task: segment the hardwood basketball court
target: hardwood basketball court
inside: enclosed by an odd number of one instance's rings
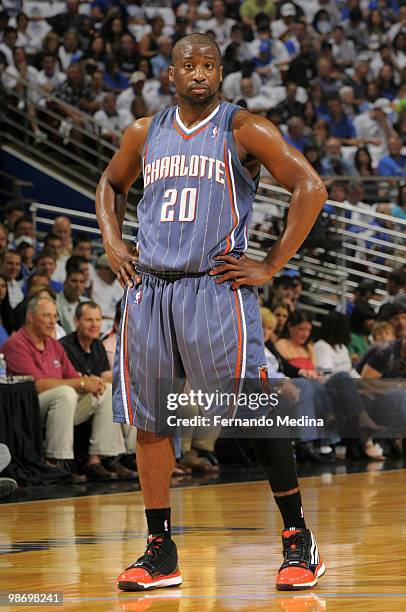
[[[47,607],[52,610],[201,612],[286,610],[290,612],[335,610],[379,612],[406,609],[406,528],[404,521],[406,494],[406,470],[315,476],[302,479],[301,484],[307,522],[314,532],[328,570],[315,589],[297,593],[276,591],[274,585],[275,573],[282,560],[280,538],[281,522],[266,482],[256,482],[185,487],[172,490],[173,530],[177,542],[184,584],[181,588],[162,589],[145,594],[118,592],[115,587],[116,576],[144,551],[146,529],[141,493],[135,492],[7,504],[0,507],[0,591],[64,591],[64,607]],[[0,606],[2,610],[15,611],[16,607]]]

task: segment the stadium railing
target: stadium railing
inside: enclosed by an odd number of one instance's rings
[[[321,314],[337,306],[344,308],[354,289],[361,282],[367,280],[376,285],[376,306],[384,292],[387,273],[404,263],[406,255],[405,231],[406,221],[376,212],[372,206],[354,206],[350,204],[328,201],[332,208],[329,213],[322,212],[314,229],[298,253],[286,267],[300,272],[303,282],[304,307]],[[3,114],[4,131],[3,142],[24,152],[43,164],[60,172],[92,190],[96,187],[101,173],[116,149],[111,143],[101,138],[99,127],[95,125],[92,117],[83,113],[84,127],[75,128],[81,133],[81,140],[67,140],[60,132],[61,115],[48,107],[50,102],[56,102],[52,96],[47,96],[47,103],[35,104],[38,127],[47,134],[47,140],[40,144],[36,143],[31,121],[26,112],[27,97],[6,88],[6,108]],[[248,252],[252,257],[261,258],[266,250],[270,248],[282,229],[284,216],[289,205],[289,194],[282,188],[262,181],[256,197],[248,247]],[[65,214],[75,218],[74,229],[88,232],[96,238],[99,234],[94,215],[80,213],[34,202],[32,208],[37,224],[50,225],[54,216]],[[137,230],[136,207],[142,192],[142,183],[130,191],[126,239],[134,239]],[[395,186],[399,184],[399,177],[377,177],[376,179]],[[344,177],[328,177],[329,182],[335,178],[342,181]],[[363,177],[350,177],[360,182]]]

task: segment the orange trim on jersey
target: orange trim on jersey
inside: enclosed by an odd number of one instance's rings
[[[149,147],[149,145],[147,145],[145,150],[144,157],[144,166],[145,166],[148,153]]]
[[[220,254],[227,254],[231,249],[231,241],[230,237],[232,233],[236,228],[238,224],[238,220],[237,215],[235,209],[235,205],[232,188],[229,168],[227,156],[227,150],[226,141],[224,141],[224,159],[226,174],[227,183],[228,187],[231,206],[231,210],[234,224],[234,226],[230,233],[226,237],[227,243],[225,251]]]
[[[190,134],[186,134],[182,129],[177,123],[175,118],[173,125],[177,132],[186,140],[188,140],[200,133],[208,127],[208,123],[200,128],[194,132]]]
[[[237,349],[237,356],[235,374],[235,378],[239,380],[241,373],[243,344],[242,318],[241,313],[239,299],[237,290],[233,290],[236,303],[237,317],[238,336]]]
[[[127,341],[128,333],[127,335],[128,327],[128,301],[127,306],[125,313],[125,320],[123,324],[124,326],[123,340],[124,360],[124,370],[125,390],[129,412],[129,416],[130,424],[133,425],[134,419],[134,412],[132,408],[131,401],[131,393],[129,379],[129,368],[128,345]]]

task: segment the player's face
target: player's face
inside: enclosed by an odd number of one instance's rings
[[[220,59],[215,49],[199,44],[190,44],[182,47],[177,54],[174,64],[169,69],[169,80],[174,83],[179,98],[191,105],[204,105],[213,100],[219,89],[220,83],[222,80],[222,67],[220,64]]]

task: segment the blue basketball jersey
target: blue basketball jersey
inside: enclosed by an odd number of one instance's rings
[[[247,231],[257,186],[239,160],[232,135],[232,119],[235,112],[241,111],[241,107],[222,101],[217,108],[204,120],[189,130],[181,121],[177,106],[167,108],[153,117],[145,144],[143,159],[144,195],[137,208],[139,224],[138,244],[139,250],[139,263],[146,268],[158,271],[172,270],[190,272],[202,272],[214,267],[213,257],[222,254],[243,254],[247,248]]]

